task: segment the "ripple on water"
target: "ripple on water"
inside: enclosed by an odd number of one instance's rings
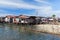
[[[23,31],[24,32],[20,31],[23,30],[19,27],[21,26],[12,25],[14,26],[8,25],[3,26],[5,27],[1,26],[0,27],[0,40],[60,40],[60,37],[54,35],[42,33],[37,33],[37,34],[30,31],[31,32],[27,32]]]

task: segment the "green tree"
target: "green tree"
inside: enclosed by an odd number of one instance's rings
[[[55,18],[56,16],[57,15],[53,14],[52,17]]]
[[[52,16],[53,19],[53,23],[56,24],[56,15],[54,13]]]

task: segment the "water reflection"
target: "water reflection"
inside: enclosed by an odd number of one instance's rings
[[[5,24],[1,25],[3,24],[0,24],[0,40],[60,40],[60,37],[59,37],[55,35],[48,34],[40,33],[35,33],[32,31],[24,29],[27,28],[27,29],[31,27],[32,26],[26,25],[28,26],[24,25],[26,26],[22,25],[24,26],[20,25],[17,25],[13,24],[14,25]]]

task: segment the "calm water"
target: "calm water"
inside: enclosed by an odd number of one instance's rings
[[[25,31],[23,28],[20,27],[24,27],[24,26],[20,26],[21,25],[17,26],[17,25],[7,25],[7,24],[3,24],[4,25],[0,24],[0,40],[60,40],[60,37],[55,35],[51,35],[51,34],[44,34],[44,33],[34,33],[34,32],[31,32],[31,31],[29,32],[29,31]],[[29,27],[31,27],[30,25]],[[27,27],[25,26],[25,27]]]

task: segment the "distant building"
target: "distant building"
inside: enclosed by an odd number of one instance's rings
[[[30,24],[44,24],[49,23],[49,24],[53,23],[53,19],[54,20],[52,17],[47,17],[35,16],[30,16],[22,15],[16,16],[8,15],[5,17],[0,17],[0,22],[4,22],[13,23],[22,23],[27,24],[25,23]],[[57,18],[56,21],[59,21],[60,23],[60,18]]]
[[[9,15],[5,17],[5,22],[12,23],[13,23],[13,16]]]
[[[13,23],[19,23],[19,16],[14,16],[13,19]]]
[[[24,15],[20,15],[19,17],[20,21],[19,19],[20,23],[28,23],[28,20],[29,16]]]

